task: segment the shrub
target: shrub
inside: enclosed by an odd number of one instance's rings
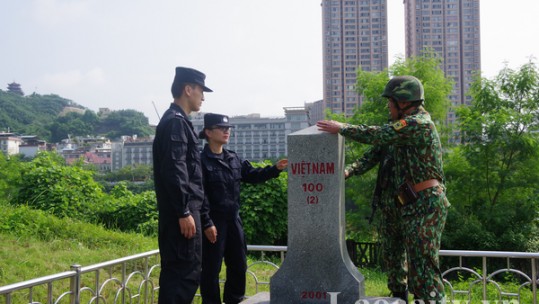
[[[287,240],[287,224],[288,226],[287,213],[288,200],[287,197],[287,182],[288,174],[282,171],[278,178],[272,179],[260,184],[249,184],[245,183],[241,185],[241,190],[240,197],[242,206],[240,210],[246,236],[247,243],[264,245],[273,244],[286,244]],[[252,165],[256,166],[265,166],[269,163],[260,163]]]
[[[28,163],[23,163],[21,174],[21,182],[19,191],[14,203],[21,205],[27,205],[33,208],[43,210],[60,217],[70,217],[87,220],[91,220],[100,203],[105,198],[100,185],[93,180],[92,172],[84,169],[79,165],[67,166],[61,156],[52,152],[43,152],[37,155],[35,159]]]

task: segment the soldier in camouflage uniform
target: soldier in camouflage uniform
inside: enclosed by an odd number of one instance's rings
[[[439,253],[441,238],[450,204],[445,196],[444,175],[442,165],[442,150],[438,134],[430,115],[423,107],[424,97],[423,86],[417,78],[410,76],[399,76],[391,79],[387,84],[382,96],[388,98],[388,102],[392,123],[381,126],[353,125],[332,121],[320,121],[316,124],[320,130],[335,134],[338,133],[346,137],[372,146],[362,157],[347,167],[345,173],[346,177],[363,174],[380,163],[378,180],[380,208],[382,212],[381,234],[384,260],[388,274],[388,286],[394,296],[407,301],[409,289],[417,301],[421,300],[425,303],[441,303],[444,296],[444,288],[439,265]]]

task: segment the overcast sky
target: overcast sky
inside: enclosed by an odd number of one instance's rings
[[[9,82],[20,83],[25,93],[56,94],[96,111],[103,106],[113,110],[132,109],[143,112],[153,124],[159,121],[153,102],[160,116],[172,101],[170,87],[176,66],[189,66],[200,70],[207,74],[206,84],[216,92],[207,94],[201,111],[236,115],[259,113],[263,116],[284,116],[282,107],[299,106],[322,98],[322,52],[320,0],[38,0],[1,0],[0,19],[0,88],[5,91]],[[539,57],[539,0],[483,0],[481,4],[482,69],[485,76],[492,77],[507,63],[515,69],[528,61],[531,56]],[[399,55],[404,56],[404,17],[402,0],[388,0],[390,63]]]

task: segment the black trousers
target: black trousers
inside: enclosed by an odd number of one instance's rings
[[[221,304],[219,280],[219,276],[223,259],[226,265],[226,280],[224,288],[223,299],[226,304],[235,304],[239,303],[244,299],[246,284],[246,272],[247,268],[246,253],[246,245],[244,233],[241,220],[239,217],[231,220],[212,218],[217,230],[217,242],[212,244],[203,236],[203,245],[201,287],[202,304]]]
[[[201,268],[201,250],[202,234],[200,222],[200,216],[198,212],[193,212],[192,215],[195,220],[197,232],[195,236],[191,239],[187,239],[181,235],[179,224],[176,219],[176,224],[169,220],[165,223],[159,223],[159,244],[161,259],[161,270],[159,280],[159,291],[158,304],[191,304],[200,282]]]

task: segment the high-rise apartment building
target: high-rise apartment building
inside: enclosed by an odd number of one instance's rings
[[[388,66],[388,48],[387,11],[386,0],[322,0],[323,50],[323,76],[324,86],[323,98],[326,107],[334,113],[343,113],[347,115],[352,115],[354,111],[361,103],[360,97],[355,90],[356,78],[356,71],[359,67],[366,71],[381,71]]]
[[[481,70],[480,59],[480,27],[479,0],[404,0],[405,9],[406,57],[418,56],[428,47],[443,58],[442,68],[445,73],[446,77],[451,77],[455,82],[453,92],[449,97],[453,107],[463,104],[470,104],[471,98],[467,93],[475,72]],[[447,118],[447,123],[453,123],[455,119],[454,113],[450,111]]]

